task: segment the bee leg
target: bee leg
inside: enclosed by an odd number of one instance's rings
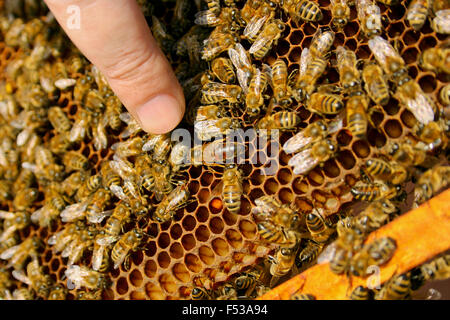
[[[124,266],[124,270],[126,271],[130,270],[131,265],[130,260],[130,254],[128,254],[125,259],[123,264]]]

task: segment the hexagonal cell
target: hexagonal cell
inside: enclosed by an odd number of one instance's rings
[[[176,263],[172,269],[172,274],[173,274],[175,278],[184,283],[187,283],[190,279],[190,274],[186,267],[181,263]]]
[[[207,241],[209,239],[210,235],[210,231],[209,231],[207,226],[203,225],[200,225],[195,231],[195,237],[198,241],[203,242]]]
[[[409,48],[402,53],[402,57],[407,64],[413,63],[417,61],[418,54],[418,50],[414,47],[410,47],[412,48]]]
[[[170,294],[174,294],[177,290],[176,280],[171,274],[167,273],[165,273],[160,276],[158,280],[160,285],[163,290]]]
[[[168,253],[164,251],[162,252],[160,252],[157,257],[158,264],[161,268],[165,269],[166,268],[170,265],[171,259]]]
[[[210,247],[203,245],[199,248],[199,256],[201,261],[206,265],[212,265],[214,262],[215,258],[215,254],[213,250]]]
[[[179,239],[183,232],[181,226],[178,224],[173,224],[170,229],[170,237],[174,240],[175,240]]]
[[[291,203],[294,201],[294,195],[292,191],[290,189],[286,188],[281,188],[279,192],[279,198],[282,203],[290,204]]]
[[[287,184],[291,182],[292,180],[292,173],[290,169],[288,168],[283,168],[277,171],[277,178],[280,183],[283,184]]]
[[[187,234],[183,236],[181,241],[182,243],[182,245],[186,251],[188,251],[195,247],[196,243],[196,241],[193,235],[191,234]]]
[[[337,156],[337,161],[341,164],[344,169],[348,170],[352,169],[355,165],[356,161],[352,153],[348,150],[342,150],[344,151],[340,151],[338,157]]]
[[[308,182],[313,186],[319,186],[323,184],[324,182],[324,178],[322,173],[320,169],[318,168],[316,168],[310,172],[307,176]]]
[[[265,193],[269,195],[271,194],[275,194],[277,191],[279,187],[279,186],[275,179],[271,178],[268,178],[264,184],[264,189]]]
[[[205,222],[207,221],[209,217],[209,213],[207,208],[203,206],[199,206],[197,211],[195,215],[198,222]]]
[[[151,241],[147,243],[145,252],[146,256],[151,257],[156,253],[157,247],[155,242],[153,241]]]
[[[425,93],[431,93],[436,89],[437,85],[435,77],[431,75],[424,75],[426,76],[422,76],[419,80],[419,84]]]
[[[215,217],[211,219],[209,223],[209,229],[210,229],[212,233],[218,234],[222,233],[222,232],[224,228],[224,224],[223,220],[219,217]]]
[[[360,158],[366,158],[370,153],[370,147],[366,141],[362,140],[359,140],[352,144],[352,149],[356,156]]]
[[[256,225],[250,221],[246,220],[242,220],[239,224],[239,229],[243,236],[248,239],[252,239],[255,238],[257,232],[256,231]]]
[[[118,294],[123,295],[127,293],[128,291],[128,283],[126,278],[122,277],[121,278],[120,277],[116,283],[116,290]]]
[[[177,242],[171,245],[169,249],[170,256],[175,259],[178,259],[182,257],[184,252],[183,247]]]
[[[289,42],[285,40],[280,40],[277,47],[277,54],[280,56],[282,56],[286,54],[289,50],[290,46]]]
[[[141,289],[141,290],[136,291],[132,291],[130,294],[130,299],[133,300],[146,300],[146,296],[145,291]]]
[[[196,255],[192,254],[188,253],[190,254],[186,254],[184,259],[186,267],[191,271],[194,273],[198,273],[201,271],[202,267],[201,261],[200,260]]]
[[[212,246],[213,250],[217,255],[222,256],[226,256],[229,251],[229,247],[226,241],[220,238],[217,238],[212,241]]]
[[[411,128],[415,125],[416,121],[417,121],[413,114],[408,110],[404,109],[400,116],[400,117],[403,124],[408,127]]]
[[[186,215],[182,221],[182,225],[184,230],[187,231],[193,231],[196,226],[196,220],[193,216],[189,215]]]
[[[375,129],[369,129],[367,135],[368,140],[371,145],[375,147],[380,148],[385,145],[386,142],[386,138],[382,133]]]
[[[387,135],[392,138],[397,138],[401,136],[402,134],[402,127],[400,123],[396,120],[394,119],[387,121],[384,126],[384,129]]]
[[[159,247],[163,249],[167,248],[171,241],[169,234],[168,234],[164,232],[159,235],[158,242],[157,242]]]
[[[132,270],[129,275],[129,280],[132,285],[136,287],[140,287],[143,281],[143,277],[140,271],[136,269]]]
[[[300,30],[296,30],[292,32],[289,37],[289,41],[291,45],[296,45],[300,43],[302,39],[303,35],[301,31]]]
[[[148,278],[153,278],[156,273],[157,269],[157,264],[152,260],[148,260],[145,264],[144,270],[145,274]]]
[[[225,234],[225,236],[228,242],[234,249],[238,249],[242,247],[243,243],[243,239],[240,233],[235,230],[231,229],[228,229]]]
[[[340,170],[336,163],[334,159],[331,159],[324,163],[323,171],[327,177],[331,178],[335,178],[339,176],[340,172]]]
[[[146,284],[145,289],[147,296],[152,300],[161,300],[165,299],[165,294],[162,290],[159,284],[155,284],[150,282]]]
[[[210,172],[203,172],[200,178],[200,182],[202,186],[206,187],[210,185],[211,185],[212,182],[214,178],[214,175]]]
[[[293,188],[295,193],[298,194],[303,194],[308,192],[309,188],[309,186],[307,182],[304,178],[305,177],[297,177],[293,182]]]
[[[138,250],[131,253],[131,260],[133,263],[133,264],[138,266],[139,265],[142,263],[144,256],[143,251],[139,250]]]

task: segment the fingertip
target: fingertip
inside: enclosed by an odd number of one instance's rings
[[[162,134],[167,133],[174,129],[179,124],[183,117],[184,113],[184,104],[180,103],[176,98],[171,95],[165,94],[161,94],[156,96],[136,109],[137,116],[144,130],[147,132],[155,134]]]

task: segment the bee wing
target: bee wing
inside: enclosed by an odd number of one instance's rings
[[[220,19],[213,13],[209,10],[205,10],[196,13],[194,23],[198,25],[208,25],[212,26],[220,22]]]
[[[247,94],[248,92],[248,88],[249,74],[243,70],[242,69],[238,69],[236,73],[239,84],[241,87],[244,93]]]
[[[112,185],[110,188],[111,192],[118,198],[124,201],[128,202],[129,200],[129,199],[124,192],[122,188],[122,187],[116,185]]]
[[[123,250],[117,257],[117,259],[114,264],[114,269],[116,269],[122,264],[126,257],[128,253],[128,250]]]
[[[337,248],[337,246],[335,242],[334,242],[329,245],[325,247],[318,257],[317,262],[317,264],[324,264],[330,262],[334,256],[336,252]]]
[[[23,162],[22,164],[22,168],[27,169],[33,172],[34,173],[36,173],[37,169],[37,168],[36,164],[31,163],[27,162]]]
[[[101,246],[106,246],[111,244],[115,242],[119,239],[119,237],[111,236],[104,236],[96,239],[97,244],[99,244]]]
[[[299,65],[299,76],[303,76],[306,72],[307,67],[310,61],[311,56],[308,48],[305,48],[301,53]]]
[[[259,94],[261,90],[261,73],[260,69],[256,69],[255,73],[251,81],[254,85],[253,87],[256,95],[260,95]]]
[[[243,36],[247,38],[252,38],[256,36],[259,32],[266,21],[268,17],[269,16],[257,17],[259,16],[254,16],[250,21],[245,28],[243,32]]]
[[[343,124],[344,116],[341,112],[333,121],[328,122],[327,126],[327,130],[328,134],[331,134],[336,132],[343,128]]]
[[[95,134],[93,139],[94,141],[94,145],[95,149],[99,151],[107,148],[108,142],[108,140],[105,125],[106,127],[105,121],[107,121],[107,117],[102,117],[102,118],[99,122],[96,127],[96,134]]]
[[[314,158],[311,153],[311,149],[306,149],[294,155],[288,162],[288,165],[293,167],[293,170],[294,174],[303,174],[314,168],[319,162],[318,159]]]
[[[405,102],[406,106],[413,114],[418,121],[424,124],[434,121],[434,110],[433,103],[430,98],[425,95],[422,91],[418,85],[417,86],[416,95],[414,99],[410,99]]]
[[[76,246],[77,245],[77,241],[75,240],[71,240],[68,244],[64,249],[61,254],[61,256],[65,258],[69,257],[72,253],[72,252]]]
[[[61,217],[63,222],[70,222],[80,218],[84,215],[88,203],[89,202],[85,201],[84,202],[78,203],[73,204],[66,207],[60,214]]]
[[[33,132],[33,128],[32,127],[28,127],[28,128],[23,129],[17,136],[16,142],[18,147],[25,145],[27,141],[28,141],[30,137],[32,132]]]
[[[296,152],[304,148],[309,144],[312,142],[313,138],[305,136],[304,131],[305,130],[303,130],[298,133],[289,139],[287,140],[283,146],[283,150],[288,154]]]
[[[48,209],[47,205],[45,205],[39,209],[35,211],[31,214],[31,221],[36,224],[38,224],[42,217],[44,216]]]
[[[17,227],[14,225],[11,226],[4,230],[0,237],[0,242],[5,241],[17,230]]]
[[[209,83],[204,86],[206,87],[203,87],[203,91],[206,91],[207,94],[212,96],[227,97],[230,95],[225,91],[226,85],[221,83],[213,82],[209,82]]]
[[[150,135],[149,138],[145,144],[143,145],[142,150],[143,151],[147,152],[153,150],[156,144],[159,140],[160,139],[160,135]]]
[[[12,272],[12,276],[19,281],[20,281],[30,286],[33,284],[29,277],[28,278],[23,270],[13,270]]]
[[[82,140],[86,134],[86,121],[85,119],[81,119],[81,120],[75,122],[70,131],[69,140],[70,142],[74,142],[78,140]]]
[[[219,127],[216,125],[218,121],[217,119],[213,119],[209,120],[201,121],[196,121],[194,124],[194,131],[201,141],[202,140],[208,140],[212,136],[216,136],[221,135],[221,131]]]
[[[19,249],[20,248],[20,244],[18,245],[16,245],[7,249],[0,254],[0,258],[4,260],[7,260],[14,256]]]
[[[440,10],[435,13],[436,17],[433,20],[433,25],[437,26],[439,30],[439,33],[450,34],[450,9],[446,9],[444,10]]]
[[[105,246],[99,245],[94,247],[92,258],[92,266],[93,270],[98,271],[100,268],[102,261],[103,255],[105,251]]]
[[[255,53],[262,48],[268,43],[273,40],[271,39],[273,38],[266,36],[260,36],[252,45],[249,50],[249,53],[253,54]]]
[[[403,60],[399,54],[386,40],[379,36],[375,36],[368,41],[368,45],[378,63],[381,65],[385,72],[389,71],[386,58],[389,57],[394,57],[403,61]]]
[[[132,181],[127,179],[127,180],[124,181],[124,187],[125,185],[130,192],[133,197],[137,199],[140,198],[140,194],[138,190],[132,182]]]
[[[68,265],[72,265],[78,261],[81,257],[85,248],[86,248],[86,242],[82,242],[74,247],[69,254],[69,258],[67,263]]]
[[[97,212],[94,214],[89,215],[88,221],[91,223],[97,224],[102,222],[104,219],[104,218],[109,216],[112,214],[113,210],[106,210],[108,211],[98,212]]]
[[[13,219],[15,216],[16,215],[12,212],[11,212],[0,210],[0,218],[5,219]]]
[[[56,87],[61,90],[64,90],[70,87],[75,85],[76,84],[76,80],[75,79],[67,78],[65,79],[60,79],[54,82],[55,87]]]

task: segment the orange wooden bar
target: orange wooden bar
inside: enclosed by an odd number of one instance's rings
[[[391,278],[392,275],[406,272],[450,248],[450,188],[419,207],[402,215],[386,225],[370,234],[367,241],[386,236],[394,238],[397,243],[397,249],[391,260],[385,265],[380,268],[380,282],[382,283]],[[331,272],[328,263],[314,266],[278,286],[257,299],[264,300],[280,300],[289,299],[291,295],[297,291],[314,295],[319,300],[323,299],[328,300],[347,299],[354,288],[360,285],[367,286],[367,278],[348,277],[344,275],[337,275]]]

